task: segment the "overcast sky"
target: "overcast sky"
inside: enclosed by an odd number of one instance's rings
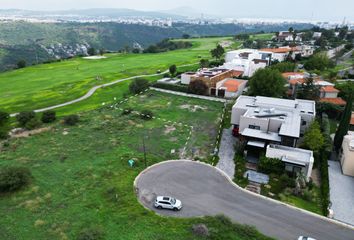
[[[72,9],[95,8],[128,8],[140,10],[162,10],[171,9],[183,6],[191,7],[199,13],[238,17],[248,17],[257,18],[257,17],[302,19],[311,20],[334,20],[341,21],[345,16],[349,21],[354,21],[354,0],[172,0],[82,0],[0,0],[0,9],[15,8],[37,10],[61,10]]]

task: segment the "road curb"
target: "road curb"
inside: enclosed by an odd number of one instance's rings
[[[134,188],[134,190],[138,198],[138,200],[141,204],[139,196],[139,190],[137,186],[138,179],[147,172],[151,169],[160,165],[172,162],[191,162],[207,166],[213,168],[223,176],[236,188],[246,193],[254,196],[264,200],[270,201],[276,204],[285,206],[292,209],[312,216],[317,218],[340,226],[346,228],[353,230],[354,230],[354,226],[332,219],[328,218],[312,212],[293,206],[268,197],[251,192],[239,186],[234,182],[232,180],[227,174],[220,169],[209,164],[203,162],[190,160],[180,159],[182,160],[170,160],[158,163],[148,167],[138,174],[138,175],[135,179],[133,184]],[[143,204],[141,205],[143,205],[145,209],[147,209],[151,211],[152,210],[148,208]]]

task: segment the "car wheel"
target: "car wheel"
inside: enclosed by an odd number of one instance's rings
[[[162,207],[161,206],[157,206],[158,209],[162,209]]]
[[[174,211],[178,211],[178,208],[173,208]]]

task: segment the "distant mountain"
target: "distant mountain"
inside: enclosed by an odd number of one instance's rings
[[[185,7],[180,7],[172,9],[159,11],[166,14],[168,14],[177,15],[187,17],[192,17],[197,18],[201,17],[202,12],[200,11],[198,11],[193,8],[184,6]]]

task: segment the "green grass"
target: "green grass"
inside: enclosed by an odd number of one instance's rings
[[[3,73],[0,74],[0,109],[11,113],[20,111],[37,109],[65,102],[79,97],[85,94],[91,87],[118,79],[144,74],[152,74],[159,70],[163,71],[173,64],[180,65],[200,62],[200,57],[209,58],[210,56],[209,50],[217,45],[217,43],[228,38],[201,38],[188,40],[194,44],[192,48],[156,54],[106,54],[107,59],[95,60],[87,60],[80,58],[76,58],[55,63],[38,65]],[[96,80],[97,75],[101,77],[101,81]]]
[[[274,35],[274,33],[263,33],[265,34],[260,34],[250,35],[250,39],[257,40],[271,40]]]
[[[299,208],[305,209],[305,210],[316,213],[320,215],[324,215],[322,213],[322,209],[320,204],[318,201],[314,202],[307,201],[301,198],[291,195],[287,196],[281,201],[283,201]],[[319,195],[319,189],[317,190],[316,190]]]
[[[147,161],[149,165],[169,159],[178,159],[188,136],[190,128],[171,124],[158,119],[143,120],[136,114],[122,115],[122,111],[113,109],[109,106],[81,114],[80,123],[72,128],[58,123],[51,125],[52,130],[26,138],[8,140],[9,145],[0,149],[0,166],[16,165],[27,167],[31,170],[33,177],[32,183],[26,188],[10,195],[0,195],[0,239],[75,239],[81,229],[91,226],[101,227],[105,234],[105,239],[177,239],[201,239],[191,233],[191,224],[204,223],[212,230],[209,239],[218,239],[223,236],[227,239],[269,239],[258,233],[252,228],[230,223],[222,218],[206,218],[180,219],[161,217],[147,210],[139,204],[133,190],[133,182],[138,173],[144,169],[142,145],[142,136],[146,137]],[[201,159],[206,158],[211,150],[223,105],[220,103],[169,95],[153,91],[149,91],[143,95],[132,98],[119,107],[125,108],[130,107],[139,112],[145,109],[152,110],[154,116],[189,125],[194,126],[192,137],[187,147],[189,158],[198,155]],[[132,158],[136,160],[136,166],[131,169],[126,162]],[[194,111],[193,106],[200,106]],[[177,153],[170,153],[173,148]]]
[[[338,121],[333,119],[329,119],[330,125],[330,133],[332,134],[336,132],[337,128]]]

